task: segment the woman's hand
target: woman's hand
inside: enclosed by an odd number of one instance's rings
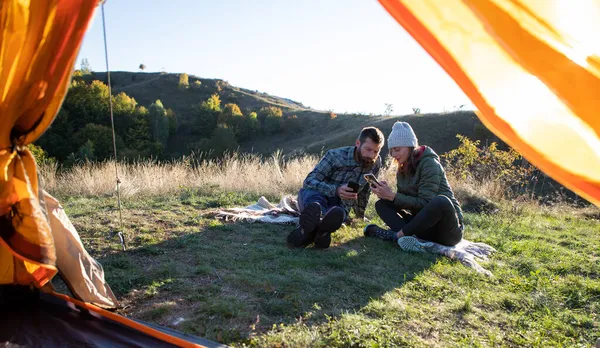
[[[401,230],[397,232],[396,235],[396,239],[400,239],[398,238],[404,237],[404,235],[403,230]]]
[[[389,186],[387,182],[385,181],[380,181],[379,184],[375,184],[371,186],[371,190],[381,199],[385,199],[390,201],[394,200],[396,195],[395,194]]]

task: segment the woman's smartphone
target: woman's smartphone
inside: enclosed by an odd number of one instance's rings
[[[371,186],[374,186],[375,184],[379,185],[379,183],[376,178],[373,174],[369,173],[364,175],[365,180],[371,184]]]

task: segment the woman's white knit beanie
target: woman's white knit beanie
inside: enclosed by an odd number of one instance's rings
[[[418,147],[418,140],[412,128],[408,123],[398,121],[393,124],[392,131],[388,138],[388,148],[399,147]]]

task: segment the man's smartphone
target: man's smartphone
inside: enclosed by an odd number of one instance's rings
[[[357,193],[359,189],[360,185],[356,182],[352,181],[349,181],[347,186],[352,189],[352,190],[353,193]]]
[[[376,184],[380,185],[376,178],[373,174],[369,173],[364,175],[365,180],[371,184],[371,186],[374,186]]]

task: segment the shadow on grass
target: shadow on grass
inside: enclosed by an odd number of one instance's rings
[[[210,219],[207,227],[200,227],[165,241],[122,252],[116,252],[98,260],[103,264],[108,281],[119,298],[129,305],[124,314],[225,343],[242,343],[252,335],[267,331],[276,323],[290,324],[300,320],[313,325],[346,312],[358,311],[374,299],[378,299],[386,293],[402,286],[436,262],[437,257],[429,254],[403,254],[396,245],[378,240],[366,240],[356,229],[344,228],[338,232],[330,249],[288,249],[284,240],[291,227],[265,224],[224,224]]]

